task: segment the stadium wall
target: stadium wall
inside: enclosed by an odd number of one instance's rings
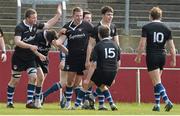
[[[115,101],[126,102],[135,102],[136,100],[136,69],[132,70],[128,70],[120,69],[117,76],[115,84],[110,88],[111,92]],[[179,80],[180,71],[173,71],[167,70],[163,72],[162,78],[162,82],[163,82],[165,87],[170,98],[174,103],[180,103],[180,91],[180,78]],[[6,63],[4,63],[0,62],[0,102],[6,102],[6,92],[8,81],[10,80],[11,74],[11,61],[12,51],[7,51],[8,59]],[[49,69],[49,73],[44,83],[44,90],[51,86],[54,82],[58,82],[59,80],[59,74],[58,70],[59,60],[59,56],[58,52],[52,52],[49,54],[50,62]],[[141,95],[141,102],[153,102],[154,97],[153,94],[153,87],[152,87],[150,78],[149,78],[146,70],[141,70],[140,73],[141,78],[140,79],[141,85],[140,83]],[[17,102],[26,102],[26,98],[27,78],[27,74],[23,72],[20,83],[18,85],[15,91],[14,101]],[[122,63],[121,61],[121,66],[124,67],[144,67],[146,66],[145,62],[145,58],[143,55],[143,60],[141,64],[137,64],[134,62],[135,54],[122,54],[121,57]],[[47,102],[58,102],[59,100],[59,92],[56,92],[48,97]],[[177,59],[177,68],[180,68],[180,57],[178,54]],[[168,55],[167,60],[167,62],[165,67],[170,67],[169,65],[170,61],[170,57]]]

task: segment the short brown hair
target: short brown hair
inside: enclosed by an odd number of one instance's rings
[[[110,35],[110,30],[108,26],[107,26],[102,25],[98,27],[98,31],[99,35],[103,38],[109,37]]]
[[[114,11],[112,7],[110,6],[103,6],[101,9],[101,14],[106,14],[104,13],[110,12],[114,13]]]
[[[158,7],[153,7],[150,11],[150,15],[152,19],[153,20],[160,19],[162,16],[162,10]]]
[[[76,7],[74,8],[73,8],[72,12],[74,16],[75,12],[80,12],[84,10],[80,7]]]
[[[83,18],[84,18],[86,14],[93,14],[91,12],[86,10],[87,11],[83,11]]]
[[[48,29],[50,30],[46,30],[46,37],[49,43],[50,42],[51,44],[52,40],[57,39],[58,39],[57,32],[53,29]]]
[[[24,18],[29,18],[31,15],[36,14],[37,14],[36,10],[35,10],[31,8],[30,8],[26,10],[24,16],[26,17]]]

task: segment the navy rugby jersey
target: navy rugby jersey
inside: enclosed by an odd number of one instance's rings
[[[97,44],[100,40],[98,36],[98,27],[102,25],[101,24],[100,22],[94,27],[93,32],[93,37],[96,41]],[[115,24],[111,23],[110,28],[110,36],[113,37],[118,35]]]
[[[169,28],[163,23],[159,21],[154,21],[150,23],[143,26],[142,31],[142,37],[146,37],[147,38],[146,51],[147,53],[152,52],[164,52],[165,47],[164,49],[164,47],[167,40],[172,39],[172,37],[170,28]]]
[[[21,23],[16,26],[15,31],[15,35],[13,36],[21,36],[21,41],[22,41],[29,44],[34,44],[33,41],[34,43],[33,39],[34,40],[38,29],[43,29],[44,25],[44,24],[39,23],[35,24],[31,27],[29,25],[25,24],[25,21],[22,21]],[[21,59],[26,59],[26,60],[34,58],[35,54],[29,49],[23,48],[16,46],[15,45],[15,50],[14,54],[17,56],[23,58]]]
[[[95,47],[91,55],[91,61],[96,62],[97,62],[97,68],[96,68],[97,70],[110,71],[116,71],[118,67],[116,66],[118,66],[117,61],[121,60],[120,59],[120,50],[116,43],[110,39],[105,39],[103,40],[98,42]]]
[[[66,35],[68,40],[67,42],[67,44],[68,42],[67,47],[69,51],[69,54],[73,54],[78,56],[79,55],[84,54],[86,53],[89,37],[90,36],[91,36],[93,30],[93,26],[89,23],[84,21],[82,21],[82,23],[78,25],[74,25],[72,21],[71,21],[66,24],[65,23],[64,27],[62,27],[67,29]]]

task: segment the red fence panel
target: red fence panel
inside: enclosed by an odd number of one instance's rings
[[[136,100],[136,69],[132,70],[130,70],[120,69],[117,75],[115,84],[110,88],[113,97],[115,101],[128,102],[135,102]],[[165,70],[163,73],[162,77],[162,81],[164,85],[165,86],[170,99],[174,102],[176,103],[180,103],[180,91],[180,78],[179,80],[180,71],[176,71],[172,70],[172,71]],[[10,79],[11,75],[11,61],[12,51],[7,51],[8,59],[6,63],[4,63],[0,62],[0,102],[6,102],[6,95],[7,85]],[[59,63],[59,53],[57,52],[50,52],[49,57],[50,61],[49,68],[49,74],[48,74],[44,83],[44,90],[51,86],[54,82],[58,82],[59,80],[59,71],[58,67]],[[151,82],[151,81],[146,70],[140,70],[140,76],[141,101],[144,102],[153,102],[154,98],[153,93],[153,88]],[[14,100],[16,102],[26,102],[26,98],[27,78],[27,74],[24,72],[20,82],[17,87],[15,91],[15,95]],[[135,54],[122,54],[121,57],[121,66],[124,67],[144,67],[146,66],[145,62],[145,58],[143,55],[143,60],[141,64],[137,64],[134,62]],[[49,102],[55,102],[59,101],[59,92],[56,93],[51,95],[50,95],[47,100]],[[177,59],[177,65],[176,67],[180,68],[180,58],[178,54]],[[168,55],[166,66],[164,66],[169,68],[170,57]]]

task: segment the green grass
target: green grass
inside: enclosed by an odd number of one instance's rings
[[[14,109],[10,109],[6,108],[6,104],[4,103],[0,103],[0,115],[180,115],[180,104],[174,104],[174,108],[169,112],[165,112],[164,109],[164,104],[161,105],[161,111],[159,112],[154,112],[151,110],[153,106],[153,104],[145,104],[143,103],[139,105],[140,104],[132,103],[118,103],[117,106],[118,107],[118,111],[112,111],[110,110],[106,111],[90,110],[62,110],[58,105],[58,103],[45,103],[42,109],[27,109],[25,108],[25,104],[20,103],[16,103],[14,104],[15,108]],[[105,105],[108,106],[108,104]]]

